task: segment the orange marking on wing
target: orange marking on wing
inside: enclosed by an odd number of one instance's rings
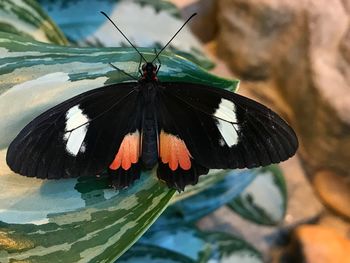
[[[159,155],[163,163],[168,163],[170,170],[175,171],[179,166],[185,170],[189,170],[191,167],[191,159],[190,161],[191,156],[183,140],[173,135],[161,131],[159,140],[160,142],[160,150]]]
[[[134,162],[136,164],[139,158],[140,148],[140,136],[139,131],[136,131],[136,132],[128,134],[125,136],[113,161],[110,165],[109,168],[113,170],[117,170],[121,166],[124,170],[128,170]]]

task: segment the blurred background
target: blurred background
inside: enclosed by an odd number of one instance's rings
[[[0,0],[0,32],[7,32],[58,45],[94,47],[119,46],[124,47],[129,45],[102,15],[98,14],[100,10],[107,12],[136,46],[160,48],[193,12],[199,13],[171,44],[169,50],[187,58],[216,75],[224,78],[240,80],[239,93],[259,101],[276,111],[290,123],[298,135],[300,146],[296,156],[281,164],[263,169],[227,175],[221,182],[211,182],[212,186],[180,195],[142,238],[115,262],[238,262],[251,263],[263,262],[350,263],[350,255],[350,27],[350,1],[346,0],[180,0],[163,1],[159,0],[106,1],[68,0],[10,1]],[[86,208],[106,200],[99,197],[104,194],[94,189],[82,194]],[[0,235],[0,263],[13,249],[7,239]],[[13,85],[0,80],[0,91]],[[125,238],[127,244],[132,244],[137,238],[132,235],[135,240],[130,241]],[[94,69],[96,74],[102,74],[100,68]],[[126,191],[122,199],[132,195]],[[17,84],[24,80],[10,80]],[[53,215],[48,222],[56,222]],[[5,175],[4,169],[0,169],[0,175]],[[0,206],[1,211],[9,210]],[[11,229],[4,227],[3,231]]]
[[[241,80],[239,93],[254,98],[277,111],[289,121],[298,134],[300,146],[297,156],[280,165],[286,178],[288,193],[288,208],[283,222],[278,227],[268,227],[258,226],[240,218],[223,207],[198,222],[199,228],[223,231],[241,235],[248,241],[265,254],[265,260],[277,262],[350,262],[349,242],[350,234],[350,125],[350,2],[341,0],[325,1],[219,0],[172,0],[180,9],[184,19],[196,11],[198,15],[190,24],[192,31],[202,42],[208,55],[215,61],[216,67],[211,71],[220,76],[237,78]]]
[[[172,1],[181,8],[183,17],[187,17],[193,12],[199,12],[198,18],[193,21],[190,26],[195,35],[201,40],[207,51],[219,65],[212,71],[219,75],[238,78],[242,81],[238,92],[258,100],[271,107],[287,119],[295,129],[299,138],[300,146],[297,156],[280,165],[286,178],[288,193],[288,208],[283,222],[277,227],[258,227],[233,216],[223,208],[198,222],[201,228],[219,229],[241,234],[264,253],[270,261],[305,262],[350,262],[349,244],[350,232],[350,178],[349,174],[350,156],[350,17],[350,1],[333,0],[329,1],[316,0],[288,1],[259,0],[181,1]]]

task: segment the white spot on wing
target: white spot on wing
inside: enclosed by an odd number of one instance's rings
[[[75,106],[67,111],[66,116],[66,123],[64,139],[66,140],[66,151],[75,156],[76,156],[82,147],[82,151],[85,151],[85,145],[83,148],[82,146],[85,136],[86,136],[89,118],[83,113],[79,106]]]
[[[68,110],[66,114],[66,126],[65,130],[68,131],[69,131],[78,127],[88,122],[89,120],[79,107],[78,105],[77,105]]]
[[[222,98],[218,107],[214,114],[218,121],[218,125],[217,126],[224,140],[229,147],[233,147],[232,146],[237,144],[238,142],[238,134],[237,134],[239,127],[237,123],[236,112],[236,108],[234,103],[226,99]],[[223,145],[222,141],[218,141],[220,145],[223,146]]]
[[[224,140],[229,147],[231,147],[237,144],[238,140],[238,135],[236,130],[235,129],[237,126],[225,121],[218,119],[218,126],[217,126]],[[221,143],[220,144],[221,146]]]
[[[218,107],[218,108],[214,114],[217,118],[222,119],[228,121],[232,123],[236,123],[237,122],[236,115],[235,110],[236,112],[235,104],[232,102],[226,99],[224,99],[222,98]]]

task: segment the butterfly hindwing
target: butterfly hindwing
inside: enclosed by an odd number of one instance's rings
[[[131,126],[130,132],[125,135],[115,155],[113,160],[110,164],[108,168],[108,175],[111,180],[111,184],[116,188],[123,188],[129,186],[134,180],[139,179],[141,171],[140,163],[141,151],[141,141],[142,137],[139,130],[137,129],[135,124],[135,126]],[[138,118],[135,123],[140,123],[141,120],[138,114]],[[139,127],[139,125],[136,126]]]
[[[121,173],[116,169],[107,170],[114,160],[125,137],[129,134],[140,130],[140,120],[141,112],[138,92],[135,83],[111,85],[83,93],[68,100],[52,108],[40,115],[31,122],[21,131],[10,145],[7,154],[7,162],[12,170],[23,175],[34,177],[54,179],[97,175],[108,171],[111,175]],[[130,177],[139,170],[134,167],[137,162],[132,165],[133,174],[128,174],[130,170],[123,173]],[[132,182],[131,178],[125,178],[126,182]],[[134,174],[137,179],[138,174]]]
[[[298,145],[296,135],[289,125],[274,112],[259,103],[240,95],[223,90],[202,85],[186,83],[161,83],[162,87],[159,100],[159,107],[160,125],[166,132],[175,136],[184,143],[191,157],[191,163],[196,164],[196,167],[202,167],[206,169],[198,169],[200,173],[196,172],[196,176],[207,173],[208,169],[220,169],[249,168],[268,165],[286,160],[294,154]],[[179,178],[176,184],[181,184]],[[161,164],[165,164],[160,159]],[[172,170],[168,164],[168,169]],[[184,172],[183,176],[187,176]]]
[[[178,133],[175,126],[169,125],[169,120],[171,123],[171,119],[164,117],[168,114],[161,114],[162,126],[159,137],[159,162],[157,172],[158,178],[167,183],[168,187],[180,190],[184,190],[185,186],[190,184],[195,185],[198,181],[199,174],[206,174],[209,170],[197,164],[192,157],[184,141],[178,137]],[[173,133],[168,133],[163,129],[171,131]]]

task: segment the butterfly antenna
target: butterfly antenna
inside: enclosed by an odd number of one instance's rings
[[[128,42],[138,53],[145,62],[147,63],[147,60],[145,58],[140,52],[131,42],[126,36],[118,27],[109,17],[105,12],[101,11],[100,11],[115,27],[122,35]]]
[[[156,55],[156,56],[152,61],[151,63],[153,63],[158,57],[162,52],[171,42],[182,29],[196,14],[197,16],[197,13],[193,13],[184,23],[180,28],[167,43]]]

